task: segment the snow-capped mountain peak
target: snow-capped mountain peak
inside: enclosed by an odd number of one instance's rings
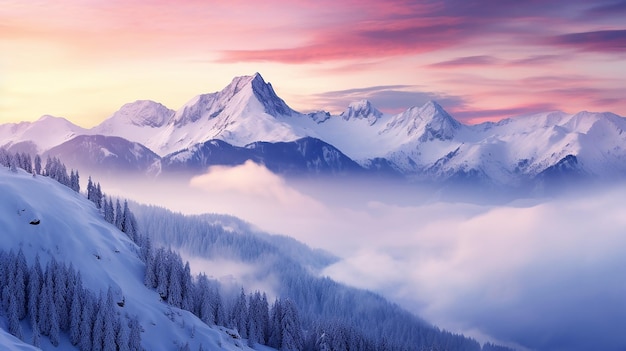
[[[345,120],[355,119],[356,118],[367,119],[370,126],[371,125],[375,124],[378,119],[382,117],[383,114],[373,106],[369,100],[364,99],[358,101],[352,102],[344,112],[342,112],[340,116]]]
[[[4,147],[14,151],[25,152],[33,154],[42,152],[65,141],[69,140],[75,136],[86,133],[86,130],[72,123],[65,118],[48,115],[44,115],[36,121],[30,122],[13,123],[0,125],[0,147]]]
[[[102,132],[115,127],[120,124],[125,126],[128,125],[132,125],[141,127],[146,126],[152,128],[156,128],[161,127],[169,122],[175,112],[159,103],[149,100],[138,100],[134,102],[125,104],[116,112],[99,126],[99,128]]]
[[[274,116],[279,115],[288,116],[293,114],[294,112],[275,92],[270,82],[265,82],[259,73],[256,73],[251,80],[251,85],[254,93],[258,100],[264,105],[266,114],[267,113]]]
[[[400,114],[395,116],[387,125],[382,133],[398,134],[403,133],[408,137],[417,138],[422,142],[435,139],[442,140],[448,140],[453,138],[457,130],[461,128],[461,123],[456,120],[451,116],[435,101],[429,101],[421,107],[413,107]]]

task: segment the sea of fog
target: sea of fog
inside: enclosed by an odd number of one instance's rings
[[[324,270],[322,274],[350,285],[373,290],[442,328],[472,336],[481,341],[493,341],[523,349],[542,350],[623,350],[626,345],[626,247],[626,187],[579,189],[560,196],[491,201],[487,198],[441,199],[438,192],[397,184],[378,182],[323,182],[311,181],[289,182],[253,162],[236,167],[213,167],[205,174],[184,182],[102,182],[105,191],[145,203],[157,205],[185,213],[223,213],[235,215],[270,233],[289,235],[313,247],[324,249],[340,257],[340,261]]]

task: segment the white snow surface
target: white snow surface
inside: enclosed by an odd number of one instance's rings
[[[34,122],[9,123],[0,125],[0,147],[10,147],[21,142],[33,142],[37,148],[37,152],[41,153],[53,147],[71,139],[78,135],[85,134],[89,131],[80,127],[63,118],[45,115]]]
[[[15,174],[4,167],[0,167],[0,226],[2,230],[1,248],[5,251],[22,249],[29,264],[33,264],[35,256],[39,254],[43,266],[53,257],[58,261],[73,265],[81,273],[84,287],[96,293],[105,292],[111,286],[116,297],[124,296],[125,307],[114,306],[123,315],[137,316],[144,330],[142,334],[142,344],[146,350],[172,350],[188,341],[192,350],[197,350],[201,342],[205,350],[248,350],[245,340],[234,340],[220,327],[209,327],[189,312],[171,307],[161,301],[157,293],[143,286],[144,263],[138,258],[139,248],[123,233],[105,221],[94,205],[81,194],[75,192],[51,179],[41,176],[34,177],[20,170]],[[11,350],[31,350],[5,334],[0,334],[0,348]],[[46,339],[42,336],[42,349],[57,350]],[[64,336],[60,349],[75,349]],[[173,310],[175,318],[172,322],[165,314]],[[39,225],[28,224],[34,219],[41,220]],[[195,337],[191,338],[191,327],[195,327]]]
[[[406,174],[422,174],[435,179],[443,179],[458,172],[477,170],[498,183],[513,184],[523,177],[532,177],[571,154],[577,156],[580,166],[590,173],[603,177],[615,177],[626,172],[625,119],[612,113],[581,112],[573,115],[562,112],[547,112],[511,118],[495,123],[490,122],[477,125],[464,125],[454,119],[436,102],[430,101],[422,106],[415,106],[395,115],[383,114],[367,100],[353,101],[341,115],[331,115],[323,111],[306,114],[299,113],[289,108],[268,83],[257,73],[251,76],[237,77],[221,91],[196,96],[175,112],[153,101],[138,101],[125,105],[101,124],[89,130],[83,130],[62,119],[44,117],[37,122],[14,125],[0,125],[0,146],[27,140],[35,142],[40,150],[45,150],[72,137],[78,133],[99,134],[118,136],[143,144],[162,157],[212,139],[220,139],[236,146],[244,146],[257,141],[277,142],[294,140],[307,136],[318,138],[332,145],[365,167],[375,158],[386,158],[398,169]]]
[[[0,329],[0,348],[4,351],[30,351],[41,350],[41,349],[25,343],[7,332],[3,329]]]

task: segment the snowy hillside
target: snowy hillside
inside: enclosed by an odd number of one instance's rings
[[[201,344],[205,350],[225,349],[230,350],[247,349],[242,341],[232,338],[222,328],[210,327],[188,312],[169,306],[161,301],[156,291],[146,288],[143,283],[145,265],[139,258],[139,249],[127,236],[105,221],[95,206],[81,195],[47,177],[30,175],[20,170],[14,173],[0,166],[0,226],[4,229],[0,248],[4,253],[22,251],[29,267],[33,265],[37,255],[43,267],[53,260],[66,267],[70,265],[81,273],[83,286],[97,295],[111,288],[116,302],[123,306],[114,305],[115,312],[123,320],[137,317],[142,329],[141,342],[146,350],[177,350],[188,343],[192,350],[198,350]],[[58,348],[54,347],[47,338],[42,336],[41,347],[45,350],[74,349],[67,336],[62,336]],[[4,333],[0,337],[3,349],[16,350],[29,349]],[[30,342],[32,331],[25,320],[22,324],[24,341]]]

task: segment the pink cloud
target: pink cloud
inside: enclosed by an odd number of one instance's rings
[[[429,67],[436,68],[449,68],[453,67],[458,68],[478,66],[489,66],[497,64],[501,62],[501,60],[495,57],[487,55],[478,55],[476,56],[470,56],[460,57],[453,59],[445,61],[439,62],[429,65]]]

